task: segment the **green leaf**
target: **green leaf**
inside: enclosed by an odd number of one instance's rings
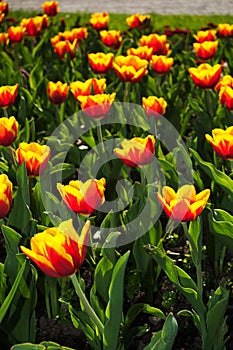
[[[232,196],[233,194],[233,180],[228,176],[224,173],[217,169],[215,167],[212,163],[206,162],[202,160],[198,153],[192,149],[190,149],[191,155],[193,156],[200,166],[206,173],[211,179],[215,180],[216,183],[227,192]]]
[[[33,68],[31,72],[30,71],[29,80],[30,87],[32,90],[36,90],[39,82],[43,76],[43,71],[42,67],[40,63],[37,63]]]
[[[171,282],[175,284],[176,288],[180,291],[191,304],[194,309],[199,313],[204,314],[205,312],[205,307],[202,301],[202,299],[198,292],[197,285],[187,273],[183,270],[174,264],[173,260],[166,255],[162,250],[157,247],[152,246],[152,247],[148,246],[147,249],[148,253],[152,254],[153,257],[159,265],[167,275]]]
[[[104,326],[103,345],[104,343],[103,350],[111,350],[116,349],[119,337],[120,324],[122,320],[123,297],[124,283],[124,275],[126,266],[129,256],[130,252],[128,250],[124,255],[120,257],[115,266],[113,271],[111,284],[109,290],[109,301],[105,312],[106,320]]]
[[[190,243],[190,250],[193,262],[194,262],[195,266],[196,266],[201,263],[202,253],[202,231],[200,219],[201,218],[197,217],[196,220],[191,221],[189,224],[189,228],[186,232],[187,237]],[[186,225],[186,223],[183,224]]]
[[[4,272],[4,264],[0,263],[0,304],[1,306],[5,299],[5,294],[7,289],[7,285],[6,280],[7,276]]]
[[[14,282],[10,291],[0,308],[0,325],[3,320],[3,319],[7,312],[9,307],[10,307],[15,294],[17,291],[20,283],[23,276],[24,271],[26,266],[26,260],[21,267]]]
[[[150,344],[145,347],[144,350],[171,350],[173,346],[178,330],[178,325],[176,320],[174,316],[170,313],[167,318],[163,326],[162,330],[154,335],[151,340]]]
[[[226,212],[226,211],[219,209],[215,209],[214,212],[210,211],[208,217],[211,229],[211,232],[219,239],[221,243],[227,247],[231,252],[233,255],[233,216]]]

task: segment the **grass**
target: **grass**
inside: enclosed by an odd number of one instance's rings
[[[203,27],[208,25],[208,23],[212,23],[216,24],[221,23],[233,23],[233,15],[161,15],[153,13],[151,15],[151,22],[153,30],[163,31],[165,25],[169,25],[173,29],[178,27],[184,29],[188,29],[192,31],[196,31]],[[67,26],[67,29],[73,27],[77,23],[83,26],[87,25],[90,17],[90,13],[84,13],[79,12],[75,13],[59,13],[55,19],[65,18]],[[110,18],[109,29],[117,29],[123,31],[128,29],[125,19],[130,15],[127,14],[110,14]],[[8,17],[13,17],[20,21],[24,17],[28,17],[36,15],[39,13],[42,14],[41,11],[27,11],[20,10],[16,11],[11,11]]]

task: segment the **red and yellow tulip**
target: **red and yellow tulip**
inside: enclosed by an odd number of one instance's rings
[[[93,70],[94,73],[99,74],[104,74],[108,72],[112,67],[112,65],[114,57],[113,53],[108,53],[106,54],[102,52],[97,52],[99,53],[89,53],[88,56],[88,60],[92,70]]]
[[[177,221],[191,221],[195,220],[197,216],[199,216],[205,207],[209,198],[210,190],[206,189],[198,194],[196,194],[195,186],[187,184],[180,187],[176,193],[172,188],[168,186],[164,186],[162,190],[162,194],[157,193],[157,197],[160,203],[163,207],[164,211],[168,217],[172,220]]]
[[[61,41],[57,42],[54,46],[54,51],[60,59],[64,59],[66,53],[68,53],[69,54],[71,59],[72,59],[75,57],[75,53],[77,45],[77,40],[76,38],[73,42],[67,41],[69,40]]]
[[[153,53],[153,48],[145,45],[146,46],[141,46],[137,48],[129,48],[127,51],[127,55],[132,55],[137,56],[142,59],[147,59],[145,60],[150,61],[152,57]]]
[[[201,88],[210,89],[208,88],[213,88],[218,82],[219,81],[222,69],[222,66],[219,64],[212,66],[211,65],[206,63],[201,63],[197,68],[195,67],[189,68],[189,72],[190,76],[196,85],[200,87]]]
[[[120,143],[122,148],[115,148],[114,151],[115,155],[121,159],[127,166],[134,167],[145,165],[149,163],[153,160],[155,153],[155,143],[156,143],[155,139],[153,135],[150,135],[145,138],[136,137],[129,140],[124,140]]]
[[[165,74],[169,71],[172,66],[174,62],[174,59],[171,57],[167,57],[163,55],[153,55],[151,60],[150,63],[153,70],[158,74]]]
[[[3,146],[9,146],[14,142],[17,137],[18,133],[18,123],[15,118],[15,117],[12,116],[9,118],[4,117],[0,118],[0,145]]]
[[[218,34],[223,37],[229,36],[229,37],[233,36],[233,24],[224,23],[220,23],[219,25],[218,23],[217,30]]]
[[[20,27],[21,25],[24,29],[25,27],[25,34],[32,37],[37,36],[41,33],[42,29],[44,29],[45,23],[46,20],[44,16],[35,16],[37,17],[27,18],[23,18],[21,22],[20,23]]]
[[[90,24],[94,29],[98,30],[107,29],[110,18],[109,14],[107,12],[103,12],[101,13],[95,13],[91,14],[90,23]]]
[[[148,66],[148,62],[147,60],[143,60],[136,56],[132,55],[124,56],[120,55],[115,58],[115,62],[113,62],[113,68],[121,81],[135,83],[142,79],[142,77],[148,73],[147,66]]]
[[[142,27],[149,24],[147,23],[150,23],[150,15],[134,14],[126,18],[126,22],[129,27],[133,29],[134,28]]]
[[[3,108],[7,107],[13,104],[14,104],[16,98],[18,93],[19,84],[16,84],[12,86],[6,85],[8,86],[1,86],[0,89],[0,107]]]
[[[7,16],[9,11],[9,7],[8,2],[0,2],[0,13],[2,13],[6,16]]]
[[[8,33],[9,39],[12,43],[17,42],[18,42],[22,41],[24,33],[26,29],[26,28],[19,26],[10,26],[8,29]]]
[[[106,182],[105,178],[101,178],[100,180],[94,179],[90,179],[84,182],[78,180],[74,180],[70,181],[68,185],[63,185],[59,183],[57,185],[58,190],[60,193],[62,198],[66,204],[70,209],[76,213],[84,215],[90,215],[96,210],[104,203],[105,199],[104,192],[105,192]]]
[[[233,110],[233,87],[227,86],[220,88],[219,97],[220,102],[222,105],[226,105],[226,106],[229,110]]]
[[[103,44],[109,47],[111,47],[117,49],[119,48],[122,42],[122,36],[120,31],[118,30],[108,30],[110,31],[105,30],[101,30],[100,33],[100,37]]]
[[[196,32],[198,33],[193,35],[196,40],[198,43],[202,43],[206,41],[215,41],[217,37],[216,35],[217,31],[218,30],[209,29],[211,30],[205,30],[201,31],[203,30]]]
[[[149,96],[146,98],[147,97],[142,97],[142,105],[148,118],[154,117],[155,119],[159,119],[161,115],[164,115],[166,111],[167,103],[163,97],[157,98],[159,97],[153,96]]]
[[[198,58],[205,60],[208,59],[212,59],[215,55],[218,48],[218,42],[217,40],[215,41],[207,41],[200,43],[194,43],[193,46],[195,52]]]
[[[54,16],[59,12],[58,3],[59,2],[53,1],[47,1],[45,2],[41,5],[43,9],[45,14],[52,17],[53,16]]]
[[[166,43],[166,39],[167,39],[166,35],[161,35],[154,33],[153,33],[149,35],[142,35],[142,36],[139,40],[139,45],[141,46],[145,46],[152,47],[153,49],[153,54],[158,55],[166,55],[167,53],[169,48],[169,44]]]
[[[66,83],[63,83],[59,81],[55,83],[51,81],[48,84],[47,88],[47,92],[49,97],[50,102],[57,105],[63,103],[66,99],[68,95],[69,87]]]
[[[222,77],[215,86],[215,90],[220,91],[222,87],[229,86],[232,88],[233,88],[233,77],[230,75],[225,75],[224,77],[223,75],[223,79]]]
[[[87,96],[93,94],[103,94],[106,87],[106,80],[105,78],[99,79],[94,78],[90,78],[84,82],[80,81],[77,81],[70,83],[70,89],[72,93],[76,100],[78,100],[78,97],[81,96]]]
[[[40,233],[38,233],[30,240],[31,250],[23,246],[20,247],[23,253],[28,257],[46,274],[55,278],[68,277],[76,273],[85,260],[86,252],[86,246],[88,242],[90,229],[90,221],[87,220],[79,236],[75,230],[72,223],[72,219],[63,222],[57,227],[51,227]]]
[[[12,196],[13,186],[11,182],[6,174],[0,174],[0,219],[1,219],[6,216],[9,212],[11,208],[12,204]]]
[[[231,160],[233,159],[233,126],[230,126],[225,130],[218,128],[212,130],[212,138],[211,136],[207,134],[205,135],[206,139],[211,145],[213,149],[220,158]]]
[[[105,117],[108,113],[111,107],[111,106],[115,99],[116,93],[111,93],[113,94],[100,94],[84,96],[79,96],[77,99],[80,104],[81,104],[81,108],[85,114],[92,118],[97,119],[101,119]]]
[[[24,142],[23,142],[21,143],[20,143],[18,148],[16,151],[16,157],[19,164],[19,165],[25,162],[27,171],[27,175],[30,177],[34,177],[37,176],[44,171],[46,167],[50,157],[50,149],[49,147],[45,145],[41,145],[35,142],[28,143]]]

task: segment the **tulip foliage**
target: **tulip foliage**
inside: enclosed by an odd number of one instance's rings
[[[124,16],[125,28],[111,26],[111,16],[108,12],[90,14],[88,24],[81,17],[74,20],[60,13],[59,2],[50,1],[42,4],[39,14],[29,17],[7,18],[9,10],[8,4],[0,1],[0,83],[0,252],[0,348],[16,350],[30,349],[61,348],[53,339],[41,339],[37,321],[43,309],[46,316],[66,323],[68,318],[83,333],[90,350],[112,350],[137,348],[152,349],[186,349],[219,350],[232,348],[232,307],[233,195],[233,25],[229,23],[211,23],[197,31],[182,28],[158,30],[150,15],[134,14]],[[70,346],[79,347],[78,340],[74,346],[68,337],[62,341],[65,350]]]

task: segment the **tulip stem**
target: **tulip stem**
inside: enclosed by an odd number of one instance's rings
[[[104,331],[104,326],[103,324],[89,303],[82,289],[76,276],[76,274],[74,274],[69,278],[71,278],[75,291],[78,296],[80,300],[83,305],[85,311],[89,316],[91,319],[95,324],[101,334],[103,335]]]
[[[4,117],[8,118],[8,113],[6,108],[2,108],[4,116]]]
[[[130,82],[126,82],[125,84],[124,95],[124,102],[129,102],[129,98],[130,94],[131,83]]]
[[[97,122],[97,133],[98,141],[101,145],[102,150],[104,153],[104,148],[103,139],[102,130],[101,123],[99,122]]]

